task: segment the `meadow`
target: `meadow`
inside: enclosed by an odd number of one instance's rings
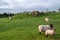
[[[15,19],[9,20],[9,18],[0,18],[0,40],[60,40],[60,13],[48,13],[44,14],[38,17],[27,17],[20,19]],[[56,29],[56,33],[55,38],[51,38],[50,35],[48,38],[44,36],[46,35],[43,33],[40,35],[38,30],[38,26],[42,24],[48,24],[44,19],[45,17],[49,17],[50,19],[50,23],[52,23]],[[14,16],[13,15],[13,17],[14,17]]]

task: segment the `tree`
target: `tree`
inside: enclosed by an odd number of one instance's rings
[[[60,8],[57,10],[60,11]]]
[[[39,14],[39,11],[34,11],[33,10],[32,15],[36,17],[39,16],[40,12]]]

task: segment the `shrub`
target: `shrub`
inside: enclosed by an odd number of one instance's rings
[[[40,12],[39,14],[39,11],[34,11],[30,14],[36,17],[39,16]]]

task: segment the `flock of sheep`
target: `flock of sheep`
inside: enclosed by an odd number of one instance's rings
[[[53,26],[53,24],[48,24],[50,25],[39,25],[38,28],[40,35],[43,31],[44,32],[46,37],[48,37],[48,35],[51,35],[51,37],[54,36],[55,38],[55,30],[56,30]],[[48,18],[44,18],[46,19],[44,20],[48,22],[50,20]]]

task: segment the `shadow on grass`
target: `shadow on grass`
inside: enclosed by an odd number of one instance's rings
[[[55,37],[56,40],[60,40],[60,34],[56,34]]]
[[[60,40],[60,34],[55,34],[55,39],[54,37],[51,38],[51,37],[51,36],[46,37],[46,36],[44,37],[54,39],[52,40]],[[44,34],[39,34],[40,36],[44,36]]]

